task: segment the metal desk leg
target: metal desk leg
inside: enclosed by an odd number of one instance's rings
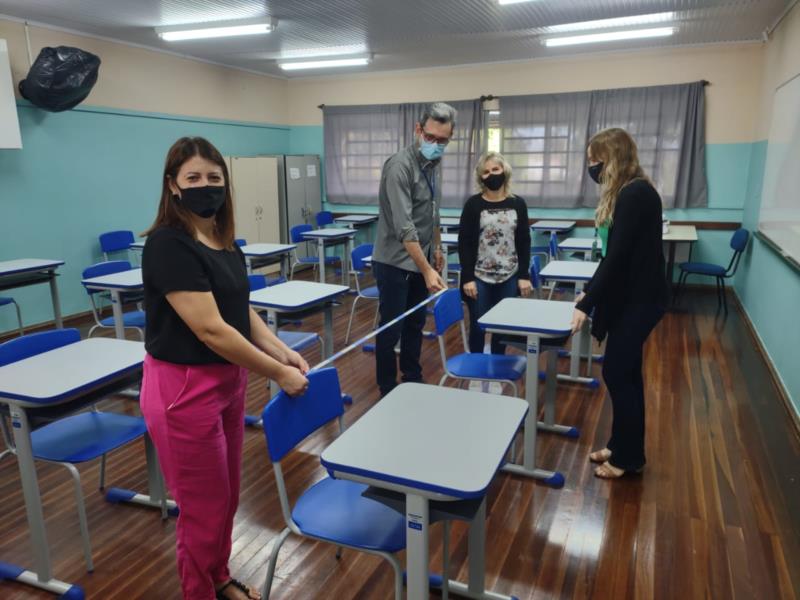
[[[49,281],[54,317],[56,327],[60,329],[63,328],[63,322],[61,312],[60,301],[57,282],[57,276],[55,271],[51,271],[51,277]]]
[[[281,254],[280,259],[280,275],[283,279],[288,281],[287,270],[287,262],[288,254]]]
[[[318,238],[318,253],[319,267],[320,283],[326,283],[325,262],[325,246],[323,238]]]
[[[267,309],[267,324],[270,330],[277,336],[278,334],[278,316],[277,312],[273,309]],[[278,386],[276,381],[270,379],[269,384],[270,398],[277,394],[280,388]],[[260,417],[259,420],[260,423]]]
[[[114,503],[123,502],[161,509],[163,520],[170,516],[177,516],[179,511],[177,505],[174,500],[167,500],[167,492],[158,461],[156,450],[148,433],[144,434],[148,484],[148,493],[144,494],[121,488],[110,488],[106,494],[106,501]]]
[[[526,396],[529,405],[529,409],[525,419],[523,465],[506,463],[502,468],[506,472],[527,476],[542,480],[546,483],[555,487],[562,487],[565,479],[561,473],[536,468],[536,449],[538,406],[538,362],[540,346],[540,341],[537,335],[530,335],[527,341]]]
[[[345,242],[345,254],[342,258],[341,266],[342,270],[342,285],[350,287],[350,283],[349,276],[351,268],[350,261],[352,249],[353,239],[348,237]]]
[[[563,425],[555,423],[555,408],[557,373],[557,363],[558,353],[557,349],[553,348],[546,352],[547,362],[547,366],[545,384],[545,396],[544,421],[538,421],[537,425],[539,430],[563,435],[574,438],[579,437],[579,430],[575,427]]]
[[[12,580],[70,598],[83,600],[84,591],[78,586],[52,579],[52,570],[35,464],[33,457],[30,435],[30,427],[25,409],[11,405],[10,409],[13,435],[24,498],[35,571],[26,570],[12,564],[0,562],[0,579]]]
[[[429,596],[429,576],[428,572],[429,556],[429,507],[427,498],[413,494],[406,494],[406,540],[407,600],[427,600]]]
[[[558,374],[558,380],[589,385],[590,387],[595,388],[599,386],[599,382],[595,378],[591,377],[591,358],[587,370],[587,376],[580,376],[580,362],[581,358],[588,358],[586,352],[586,348],[591,348],[590,339],[590,330],[589,319],[587,319],[582,327],[576,334],[572,336],[571,345],[571,351],[569,352],[570,364],[569,374]],[[580,293],[583,288],[583,282],[576,282],[576,293]]]
[[[668,241],[669,248],[668,253],[668,260],[666,268],[666,277],[671,290],[673,284],[673,275],[675,258],[676,250],[676,241]]]
[[[116,338],[125,340],[123,316],[121,297],[119,290],[110,290],[112,302],[112,308],[114,321],[115,333]]]
[[[324,315],[324,328],[323,351],[324,355],[323,360],[328,357],[333,355],[334,351],[334,342],[333,337],[334,333],[333,328],[333,305],[329,303],[325,306]]]
[[[252,274],[253,270],[252,269],[252,264],[251,257],[247,256],[245,257],[246,265],[246,270],[248,275]]]

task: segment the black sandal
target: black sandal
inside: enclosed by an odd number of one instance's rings
[[[230,600],[229,596],[228,596],[223,593],[225,589],[231,586],[235,587],[245,594],[248,598],[252,599],[253,598],[251,594],[252,590],[251,588],[239,581],[233,578],[232,578],[220,588],[216,592],[216,600]]]

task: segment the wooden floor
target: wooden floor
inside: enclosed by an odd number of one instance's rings
[[[610,428],[610,412],[604,389],[559,385],[557,421],[581,427],[577,441],[545,433],[539,436],[540,465],[564,472],[566,487],[557,491],[525,479],[500,473],[489,491],[487,533],[487,583],[490,589],[527,599],[550,598],[762,599],[795,598],[800,592],[800,444],[740,313],[734,308],[727,318],[717,315],[715,295],[690,290],[684,301],[689,312],[668,314],[651,337],[646,348],[645,377],[647,388],[647,469],[641,477],[612,482],[595,480],[586,456],[591,449],[603,447]],[[174,554],[175,520],[162,522],[156,511],[106,503],[97,488],[98,465],[81,467],[95,559],[95,573],[85,573],[69,477],[63,468],[40,464],[38,468],[56,577],[82,585],[89,599],[168,599],[180,597]],[[338,563],[331,546],[290,537],[281,551],[272,596],[277,599],[386,599],[392,596],[391,569],[379,559],[348,551]],[[235,525],[231,569],[239,579],[262,585],[269,540],[284,527],[262,432],[246,431],[241,502]],[[30,567],[31,555],[16,461],[8,457],[0,463],[0,560]],[[344,389],[355,398],[345,417],[351,424],[377,401],[373,355],[355,351],[337,364]],[[336,432],[330,427],[305,441],[284,463],[291,497],[325,475],[317,457]],[[109,485],[145,490],[144,446],[140,443],[110,456],[107,479]],[[453,577],[466,578],[466,528],[455,524],[451,542]],[[423,359],[426,382],[437,382],[441,372],[436,342],[425,340]],[[247,403],[250,414],[259,413],[267,398],[264,379],[251,376]],[[0,599],[52,598],[19,585],[0,581]],[[350,298],[335,316],[336,348],[342,348]],[[369,330],[374,303],[360,302],[356,334]],[[435,525],[431,543],[432,569],[440,568],[441,529]],[[131,400],[111,400],[108,406],[133,413],[138,409]],[[321,317],[307,318],[303,328],[321,327]]]

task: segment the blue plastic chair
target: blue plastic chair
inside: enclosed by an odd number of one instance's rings
[[[679,265],[681,272],[678,283],[678,288],[676,294],[676,300],[679,296],[689,275],[697,275],[715,277],[718,300],[718,307],[723,305],[726,315],[728,312],[726,294],[725,280],[735,275],[742,254],[746,247],[749,240],[749,231],[744,228],[740,228],[733,233],[730,242],[730,246],[734,251],[727,268],[723,266],[711,263],[695,262],[686,262]]]
[[[315,273],[319,263],[319,259],[316,253],[308,256],[300,257],[296,247],[293,251],[294,256],[294,260],[290,270],[290,279],[293,279],[294,271],[298,265],[308,264],[312,265]],[[290,230],[291,243],[296,244],[306,244],[306,248],[308,241],[302,234],[313,230],[312,226],[308,224],[294,225]],[[325,264],[338,264],[341,260],[335,256],[325,256]]]
[[[100,234],[99,239],[101,250],[106,261],[109,261],[109,253],[123,251],[127,251],[135,241],[133,231],[123,230],[113,231]]]
[[[459,289],[452,289],[443,293],[436,301],[434,307],[435,326],[444,370],[444,374],[437,385],[443,385],[448,378],[460,380],[477,380],[511,385],[514,396],[518,395],[516,382],[524,376],[526,368],[526,358],[522,356],[512,356],[472,353],[468,352],[468,343],[464,320],[464,313]],[[455,324],[459,324],[464,349],[463,353],[447,358],[444,337],[447,331]]]
[[[18,323],[19,336],[24,336],[24,330],[22,318],[20,309],[18,304],[13,298],[9,297],[4,297],[0,296],[0,307],[13,304],[16,310],[16,314]]]
[[[376,308],[372,328],[374,329],[377,323],[378,317],[378,305],[379,295],[377,286],[372,286],[365,288],[360,287],[359,277],[366,268],[365,258],[372,255],[373,251],[373,244],[362,244],[351,250],[351,263],[356,285],[356,295],[352,304],[344,344],[348,344],[350,334],[356,306],[359,299],[371,300],[376,302]]]
[[[291,349],[300,352],[313,345],[318,344],[320,348],[321,355],[323,351],[323,342],[322,338],[319,334],[314,332],[292,331],[287,331],[279,330],[277,335],[281,341]],[[248,276],[250,287],[250,291],[254,291],[268,287],[286,281],[281,277],[276,279],[270,280],[263,274],[253,274]],[[264,314],[261,318],[267,318]]]
[[[131,264],[127,261],[109,261],[95,264],[83,270],[82,278],[87,279],[120,272],[131,270]],[[101,318],[100,313],[101,308],[95,298],[104,291],[86,288],[90,301],[92,313],[96,324],[89,330],[88,338],[99,328],[114,329],[114,320],[113,316]],[[141,310],[136,310],[123,313],[123,328],[136,330],[144,342],[145,312]],[[124,295],[121,300],[125,301]]]
[[[531,248],[531,254],[534,256],[538,255],[545,258],[546,261],[556,259],[558,255],[558,239],[555,232],[552,231],[546,245],[533,245]],[[533,229],[533,237],[535,238],[537,231]]]
[[[72,477],[85,559],[88,571],[93,571],[93,565],[86,513],[79,472],[75,465],[101,457],[100,476],[100,489],[104,489],[106,454],[141,437],[146,433],[145,421],[139,417],[93,410],[68,416],[39,427],[30,433],[34,460],[61,465],[67,469]],[[80,335],[77,329],[59,329],[26,335],[0,344],[0,366],[15,362],[80,341]],[[15,450],[6,420],[2,418],[0,422],[8,449],[0,457]]]
[[[334,217],[332,212],[328,211],[319,211],[316,215],[316,222],[318,227],[321,228],[334,222]]]
[[[237,246],[242,247],[247,245],[247,240],[244,238],[237,238],[233,241]]]
[[[287,526],[277,537],[270,551],[267,574],[262,596],[265,600],[269,597],[279,551],[290,533],[379,556],[388,561],[394,570],[395,592],[396,600],[402,599],[403,576],[400,561],[393,555],[406,547],[405,516],[383,504],[362,495],[369,486],[351,481],[326,477],[303,492],[291,508],[281,462],[306,437],[337,418],[343,432],[343,404],[337,371],[333,368],[325,368],[308,374],[309,385],[305,395],[293,398],[281,390],[264,408],[262,418],[268,453],[273,466],[283,517]]]

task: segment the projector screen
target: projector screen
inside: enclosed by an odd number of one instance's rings
[[[768,144],[759,221],[759,231],[769,244],[796,266],[800,266],[800,73],[776,89],[773,105],[773,112]]]
[[[0,38],[0,148],[18,148],[22,147],[14,93],[6,41]]]

